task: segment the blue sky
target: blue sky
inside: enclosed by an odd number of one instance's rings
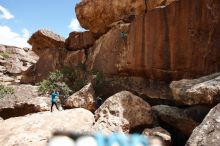
[[[25,47],[29,45],[26,42],[29,37],[36,31],[41,28],[45,28],[51,30],[56,33],[62,35],[60,36],[68,37],[68,34],[72,31],[83,31],[79,24],[76,18],[75,13],[75,5],[81,0],[0,0],[0,44],[13,45],[21,47]]]

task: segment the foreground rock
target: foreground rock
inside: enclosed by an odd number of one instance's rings
[[[157,105],[159,106],[154,106],[153,109],[156,113],[158,116],[160,120],[181,131],[184,135],[189,136],[191,136],[190,135],[195,127],[200,124],[196,121],[188,115],[192,114],[190,113],[185,112],[183,109],[175,108],[177,107],[172,107],[164,105]]]
[[[84,63],[86,58],[84,50],[74,51],[66,51],[68,50],[53,48],[55,49],[45,49],[43,50],[44,52],[40,57],[37,63],[31,67],[25,72],[23,73],[21,81],[23,83],[29,83],[33,84],[42,81],[43,79],[47,79],[48,76],[50,72],[53,72],[60,69],[64,67],[68,67],[73,69],[75,67],[79,65]]]
[[[219,103],[220,101],[220,73],[215,73],[217,74],[214,74],[196,79],[190,80],[185,79],[178,81],[173,81],[170,86],[171,89],[175,100],[182,103],[190,105],[197,104],[212,104]]]
[[[74,51],[78,50],[87,49],[93,45],[96,39],[94,34],[93,33],[89,31],[84,31],[86,32],[74,32],[70,33],[68,39],[66,39],[65,44],[67,49],[70,50]]]
[[[9,95],[0,99],[0,117],[2,117],[4,119],[11,118],[9,117],[14,117],[23,116],[27,114],[45,111],[49,111],[50,109],[50,98],[48,97],[39,97],[36,86],[24,85],[20,85],[18,86],[11,86],[15,91],[16,92],[12,95]]]
[[[95,131],[100,131],[104,133],[108,134],[112,132],[123,132],[127,133],[132,129],[141,126],[151,125],[153,121],[153,119],[151,111],[151,106],[142,99],[138,97],[127,91],[122,91],[108,98],[102,105],[95,113],[96,122],[94,126]]]
[[[145,130],[141,133],[151,139],[155,138],[156,137],[160,137],[162,140],[162,145],[160,146],[170,146],[171,144],[171,136],[169,132],[168,132],[164,129],[160,127],[154,127],[156,128],[148,129],[143,129]]]
[[[42,29],[34,33],[28,41],[28,43],[32,45],[32,49],[36,54],[40,56],[44,50],[44,49],[51,48],[60,48],[64,49],[65,47],[65,38],[62,37],[50,31],[45,29]]]
[[[219,146],[220,140],[220,136],[219,138],[220,132],[220,104],[219,104],[211,110],[208,114],[204,120],[199,126],[194,129],[192,134],[189,139],[186,145],[187,146]]]
[[[65,102],[64,105],[65,108],[84,108],[91,111],[94,111],[96,108],[95,92],[93,88],[91,83],[90,83],[84,87],[79,91],[70,96]]]
[[[145,77],[149,79],[169,82],[175,80],[186,78],[193,78],[210,74],[220,71],[220,54],[219,52],[220,40],[219,36],[220,32],[220,0],[202,0],[198,1],[186,0],[179,0],[163,8],[154,9],[140,16],[136,16],[130,25],[121,23],[111,26],[111,29],[104,35],[98,39],[92,49],[90,61],[93,67],[99,71],[109,75],[115,75],[138,76]],[[131,1],[117,1],[118,7],[110,4],[114,2],[110,0],[108,4],[104,0],[95,0],[83,2],[77,7],[83,7],[77,9],[85,9],[85,14],[83,10],[78,14],[86,17],[78,17],[80,21],[85,21],[92,22],[99,28],[99,21],[105,23],[106,18],[102,20],[102,17],[109,16],[114,13],[109,13],[100,15],[93,13],[88,13],[88,11],[97,11],[100,9],[92,9],[92,3],[99,2],[99,3],[94,4],[94,7],[102,7],[103,12],[107,12],[105,6],[112,7],[109,11],[113,11],[119,7],[123,7],[124,11],[126,11]],[[124,32],[128,35],[123,39],[120,38],[120,32]],[[90,15],[95,15],[98,17],[90,16],[96,20],[83,19]],[[134,1],[134,5],[138,1]]]
[[[48,140],[51,136],[52,132],[57,131],[67,131],[72,130],[76,132],[80,132],[89,131],[91,128],[94,122],[94,117],[92,113],[84,109],[71,109],[73,110],[68,110],[50,113],[51,112],[44,112],[31,115],[30,115],[23,117],[12,118],[1,122],[0,131],[0,145],[3,146],[15,145],[22,146],[27,145],[40,146],[44,146],[47,144]]]
[[[156,127],[151,129],[146,129],[141,133],[144,135],[150,138],[159,137],[163,140],[163,145],[161,146],[170,146],[171,144],[171,136],[169,132],[164,129],[160,127]]]
[[[27,70],[31,65],[37,62],[38,58],[38,57],[34,52],[29,49],[14,47],[12,46],[0,45],[0,82],[2,82],[4,84],[13,84],[18,83],[20,82],[21,74],[22,72]]]

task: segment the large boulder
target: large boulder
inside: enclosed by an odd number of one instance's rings
[[[94,130],[96,131],[100,131],[104,133],[108,134],[112,132],[123,132],[127,133],[134,128],[141,126],[151,125],[153,123],[153,119],[151,111],[151,107],[149,104],[139,97],[134,95],[131,93],[127,91],[122,91],[110,97],[96,110],[95,114],[96,122],[94,126]]]
[[[32,45],[32,49],[36,54],[40,56],[44,50],[44,49],[51,48],[60,48],[64,49],[65,47],[65,38],[62,37],[56,34],[51,31],[45,29],[41,29],[34,33],[28,41],[28,43]]]
[[[179,0],[165,7],[151,10],[140,16],[136,16],[134,20],[130,23],[125,23],[114,24],[108,32],[97,40],[88,59],[88,64],[99,71],[109,75],[117,75],[140,76],[155,80],[165,81],[168,82],[184,78],[193,78],[210,74],[220,70],[220,55],[219,51],[220,33],[220,0]],[[95,11],[98,9],[91,9],[92,5],[95,0],[83,2],[78,7],[86,4],[85,8],[88,7],[88,10]],[[120,36],[121,31],[126,33],[126,37],[122,39]],[[97,21],[105,22],[100,17],[105,16],[102,12],[101,15]],[[126,3],[123,1],[116,1],[119,3]],[[100,28],[98,23],[93,23]],[[106,1],[100,0],[100,4]],[[88,13],[88,15],[92,15],[95,13]],[[86,5],[87,2],[92,4],[90,5]],[[103,10],[106,10],[102,4]],[[84,12],[80,14],[84,16]],[[127,1],[128,3],[132,1]]]
[[[52,48],[54,49],[44,49],[44,53],[42,54],[41,55],[37,63],[32,66],[25,72],[23,74],[21,81],[23,83],[31,83],[33,84],[42,81],[43,79],[47,79],[48,76],[50,72],[53,72],[62,68],[65,67],[73,68],[79,65],[84,63],[86,58],[84,50],[74,51],[69,51],[62,49]]]
[[[187,79],[183,79],[179,81],[173,81],[170,86],[171,89],[175,100],[182,103],[190,105],[197,104],[212,104],[219,103],[220,99],[220,73],[216,73],[214,74],[196,79],[191,80]]]
[[[75,51],[78,50],[87,49],[91,47],[94,43],[96,39],[94,34],[93,33],[89,31],[84,31],[86,32],[71,32],[65,42],[66,48],[69,50]]]
[[[193,130],[193,132],[188,141],[186,145],[187,146],[219,146],[220,142],[220,136],[219,138],[220,132],[220,104],[219,104],[211,110],[201,124]]]
[[[48,97],[40,97],[38,94],[38,88],[37,86],[25,85],[21,85],[17,86],[18,85],[9,87],[13,88],[15,93],[13,95],[9,95],[4,97],[1,99],[0,100],[0,117],[2,117],[4,119],[11,118],[9,117],[14,117],[23,116],[27,114],[45,111],[49,111],[50,109],[50,98]]]
[[[144,13],[148,10],[149,10],[163,6],[169,5],[172,2],[177,0],[147,0],[149,1],[143,0],[83,0],[75,7],[77,17],[82,27],[83,27],[95,33],[103,33],[107,31],[110,24],[120,20],[129,20],[129,17],[135,15],[139,15]]]
[[[127,16],[137,14],[145,11],[146,7],[145,1],[143,0],[139,1],[135,0],[136,1],[126,0],[83,0],[75,7],[77,17],[82,27],[91,31],[95,33],[102,33],[106,32],[108,26],[114,22],[115,22]]]
[[[20,146],[30,145],[37,146],[45,146],[54,131],[67,131],[72,130],[76,132],[80,132],[89,131],[91,128],[94,122],[94,115],[90,112],[84,109],[71,109],[73,110],[68,110],[56,112],[50,113],[52,112],[46,112],[38,113],[30,115],[23,117],[11,118],[7,120],[1,121],[0,132],[0,145],[3,146],[15,145]]]
[[[195,127],[198,126],[202,119],[208,111],[208,110],[205,109],[207,108],[199,107],[192,109],[182,109],[165,105],[158,105],[152,107],[159,119],[160,120],[173,127],[173,128],[178,130],[182,132],[185,136],[190,136],[190,135]]]
[[[91,111],[93,111],[97,108],[96,107],[95,92],[93,88],[91,83],[90,83],[84,87],[79,91],[75,93],[69,97],[68,98],[65,102],[63,106],[66,108],[84,108]]]

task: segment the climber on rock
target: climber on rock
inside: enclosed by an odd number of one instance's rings
[[[125,40],[127,36],[127,34],[123,31],[121,32],[120,33],[120,38],[123,40]]]
[[[127,33],[125,31],[121,31],[120,33],[120,37],[126,47],[126,45]]]
[[[59,109],[57,103],[57,98],[60,96],[58,91],[56,90],[55,90],[51,93],[50,98],[51,96],[51,113],[53,110],[53,106],[55,105],[58,111]]]

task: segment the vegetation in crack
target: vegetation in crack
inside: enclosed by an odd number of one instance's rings
[[[15,91],[14,90],[13,88],[5,86],[5,85],[0,84],[0,99],[3,98],[8,95],[13,95]]]

